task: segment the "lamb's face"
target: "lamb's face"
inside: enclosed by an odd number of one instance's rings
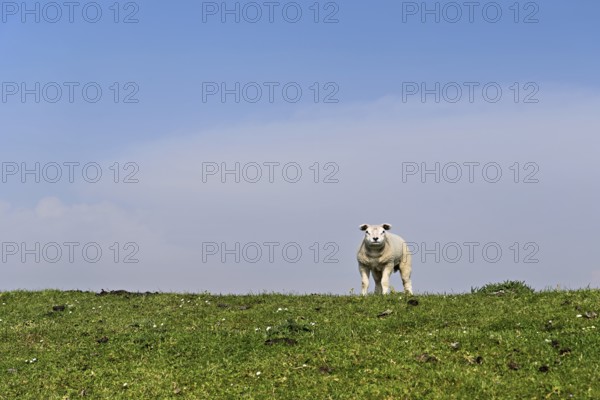
[[[370,225],[364,224],[360,226],[361,230],[365,231],[365,236],[364,241],[370,246],[375,246],[373,247],[381,246],[385,243],[386,231],[390,229],[391,225],[387,224],[377,225]]]

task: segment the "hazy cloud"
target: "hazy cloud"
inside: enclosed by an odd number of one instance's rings
[[[133,162],[139,166],[138,183],[79,182],[52,196],[40,185],[35,206],[22,207],[14,200],[0,202],[3,280],[0,289],[57,287],[62,288],[234,292],[286,291],[346,293],[360,284],[354,255],[362,236],[358,224],[390,222],[394,231],[415,245],[413,281],[415,291],[464,291],[491,281],[522,278],[535,287],[600,285],[593,250],[598,238],[597,133],[600,126],[599,99],[583,92],[556,90],[547,94],[539,105],[411,105],[391,96],[370,104],[347,105],[328,112],[311,109],[286,120],[230,126],[142,143],[115,156],[120,163]],[[81,257],[71,263],[64,257],[56,263],[33,261],[37,241],[41,252],[47,243],[79,242],[75,255],[88,243],[98,243],[104,253],[99,262],[90,262]],[[400,278],[395,274],[391,285],[401,289]],[[53,246],[46,246],[47,258],[53,258]],[[30,246],[16,250],[6,243]],[[499,259],[491,253],[499,248],[502,253]],[[140,262],[124,263],[127,256]],[[23,250],[32,250],[22,261]],[[223,164],[230,172],[222,175]],[[422,167],[434,171],[423,174]]]

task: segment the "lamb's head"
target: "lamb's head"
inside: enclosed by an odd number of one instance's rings
[[[386,231],[390,229],[391,225],[390,224],[372,225],[364,224],[360,226],[360,230],[365,231],[365,237],[364,239],[368,246],[376,247],[381,246],[385,243],[386,235]]]

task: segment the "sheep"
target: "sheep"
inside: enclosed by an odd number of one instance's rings
[[[365,231],[365,236],[359,248],[357,256],[361,277],[362,295],[366,295],[369,287],[369,276],[372,271],[376,286],[375,291],[376,294],[388,294],[389,290],[389,279],[392,273],[399,270],[402,278],[405,293],[412,295],[411,270],[411,260],[412,256],[404,239],[397,235],[387,232],[391,228],[391,224],[372,225],[364,224],[360,226],[360,230]]]

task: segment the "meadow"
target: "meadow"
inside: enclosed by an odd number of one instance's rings
[[[0,399],[437,399],[600,399],[600,290],[590,289],[567,291],[553,290],[534,292],[521,282],[507,282],[474,289],[468,294],[427,294],[408,297],[400,292],[385,296],[292,295],[284,294],[234,295],[155,293],[57,291],[59,290],[0,292]]]

